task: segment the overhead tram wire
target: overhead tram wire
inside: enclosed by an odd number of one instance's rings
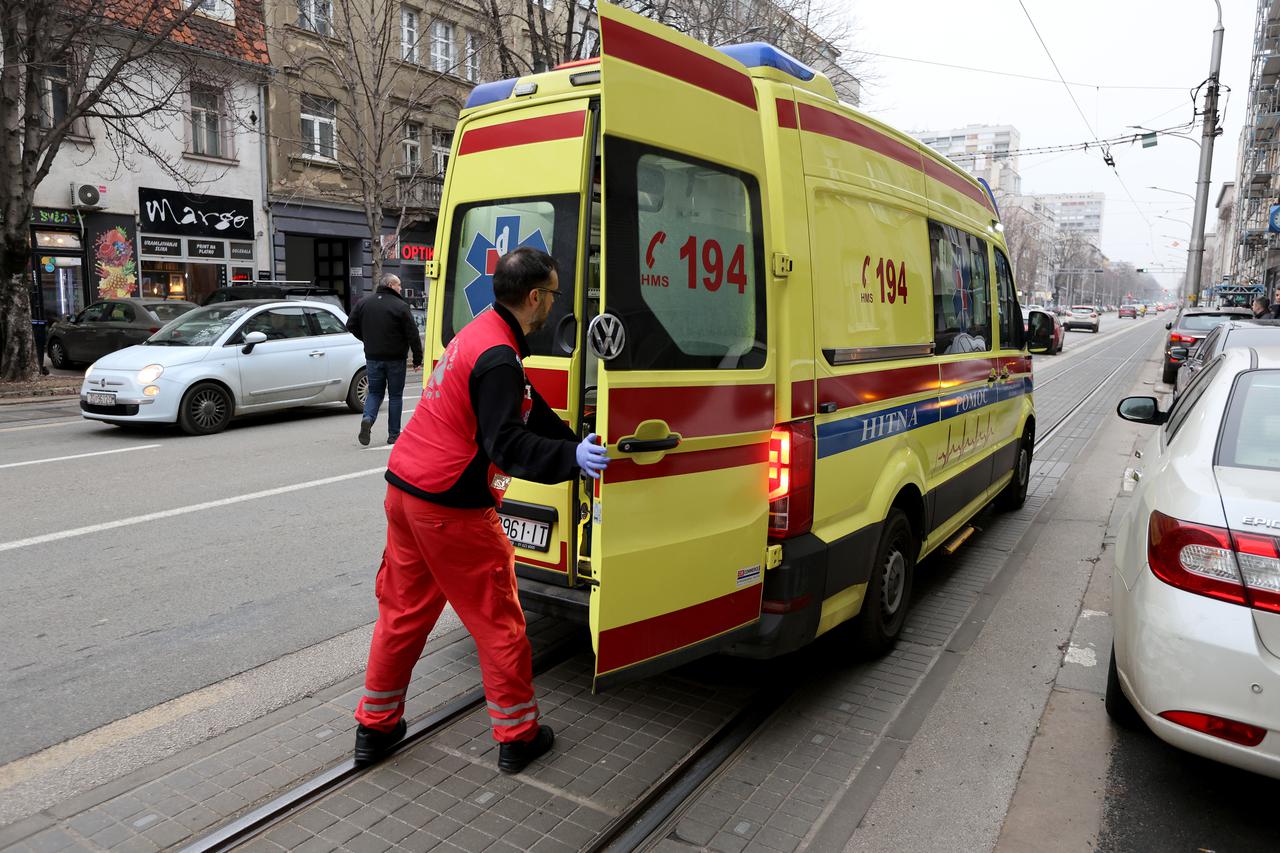
[[[1065,153],[1075,151],[1085,151],[1092,147],[1102,148],[1127,143],[1132,144],[1140,141],[1152,132],[1162,135],[1176,135],[1177,131],[1192,128],[1194,122],[1154,130],[1122,135],[1102,140],[1095,139],[1091,141],[1025,148],[1012,149],[998,152],[1001,156],[1009,155],[1032,156],[1043,154]],[[991,152],[964,152],[948,156],[952,158],[974,158],[991,156]]]
[[[1137,206],[1137,202],[1118,171],[1114,160],[1109,153],[1109,149],[1098,140],[1096,132],[1087,118],[1065,78],[1025,4],[1024,0],[1018,0],[1019,4],[1067,93],[1085,125],[1096,142],[1104,148],[1104,162],[1111,167],[1118,181],[1124,190],[1131,203],[1141,212],[1150,232],[1153,225],[1142,210]],[[1151,249],[1154,255],[1154,238],[1150,238]]]
[[[904,56],[861,50],[851,51],[863,55],[899,61],[911,62],[961,70],[1040,82],[1055,83],[1066,82],[1066,85],[1095,89],[1167,91],[1187,91],[1185,86],[1116,85],[1075,82],[1026,74],[977,67]]]

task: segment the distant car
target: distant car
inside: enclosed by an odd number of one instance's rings
[[[1119,319],[1128,318],[1136,319],[1138,316],[1138,310],[1137,306],[1130,304],[1126,304],[1119,307],[1118,316]]]
[[[106,354],[141,342],[174,318],[197,307],[194,303],[185,301],[138,298],[119,298],[92,303],[75,316],[68,315],[50,326],[47,333],[46,347],[52,366],[58,369],[67,369],[93,361]]]
[[[285,286],[265,284],[244,284],[219,288],[213,291],[204,301],[205,306],[231,301],[270,299],[281,300],[308,300],[324,302],[342,308],[341,295],[334,290],[307,286]]]
[[[1024,331],[1031,334],[1031,320],[1033,315],[1042,315],[1048,318],[1047,322],[1051,322],[1053,326],[1048,354],[1057,354],[1063,351],[1065,336],[1065,331],[1059,318],[1051,312],[1039,307],[1031,306],[1021,309],[1024,321]]]
[[[1251,313],[1245,309],[1231,308],[1186,308],[1178,316],[1165,326],[1170,332],[1167,338],[1162,371],[1162,381],[1166,384],[1174,385],[1178,371],[1185,360],[1201,341],[1215,328],[1222,323],[1235,319],[1251,319]],[[1187,352],[1174,354],[1174,347]]]
[[[1089,305],[1073,305],[1063,320],[1064,329],[1069,330],[1077,328],[1084,328],[1096,334],[1100,328],[1100,316],[1096,307]]]
[[[1280,779],[1280,657],[1280,495],[1275,488],[1280,468],[1280,346],[1232,349],[1213,359],[1166,413],[1152,396],[1122,399],[1117,411],[1124,419],[1156,426],[1129,481],[1135,483],[1129,507],[1118,526],[1112,596],[1113,641],[1105,697],[1107,713],[1122,727],[1142,724],[1171,745],[1213,760]]]
[[[321,301],[232,301],[199,308],[172,321],[143,343],[102,357],[86,372],[79,399],[83,417],[116,423],[177,423],[186,433],[197,435],[216,433],[225,428],[235,415],[313,404],[344,402],[351,412],[362,412],[367,389],[363,344],[346,330],[343,311]]]
[[[1170,355],[1182,358],[1182,363],[1175,380],[1175,397],[1182,394],[1200,370],[1225,350],[1242,347],[1280,345],[1280,320],[1233,319],[1219,324],[1192,350],[1187,350],[1186,354],[1170,349]]]

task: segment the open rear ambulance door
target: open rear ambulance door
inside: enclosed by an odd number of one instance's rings
[[[558,260],[561,297],[557,299],[544,329],[527,337],[532,354],[524,361],[526,377],[558,415],[576,430],[581,416],[580,379],[583,359],[574,318],[582,316],[585,287],[582,283],[583,192],[590,166],[588,138],[592,115],[590,100],[583,98],[471,114],[460,121],[446,178],[437,241],[437,259],[443,284],[432,296],[428,346],[434,367],[452,336],[493,302],[493,272],[499,256],[528,245],[550,253]],[[574,586],[575,482],[546,485],[517,479],[511,483],[498,513],[514,546],[519,576],[555,587]],[[513,80],[487,86],[500,89],[497,104],[505,107]]]
[[[652,674],[714,650],[759,619],[768,525],[768,451],[774,416],[775,364],[769,359],[761,186],[765,163],[756,95],[744,67],[712,49],[627,11],[602,3],[603,249],[602,309],[586,329],[587,346],[599,360],[597,430],[606,440],[613,462],[593,488],[590,623],[596,655],[596,689]]]

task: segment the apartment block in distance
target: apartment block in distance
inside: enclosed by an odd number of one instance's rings
[[[997,195],[1021,195],[1021,182],[1017,150],[1020,146],[1020,133],[1015,127],[1008,125],[971,125],[953,130],[912,132],[912,136],[949,159],[974,176],[986,180]]]

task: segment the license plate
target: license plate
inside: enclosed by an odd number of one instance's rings
[[[116,394],[113,392],[88,392],[87,401],[90,405],[114,406],[116,401]]]
[[[507,536],[514,545],[525,548],[545,552],[549,550],[549,541],[550,525],[543,522],[503,515],[499,515],[500,521]]]

